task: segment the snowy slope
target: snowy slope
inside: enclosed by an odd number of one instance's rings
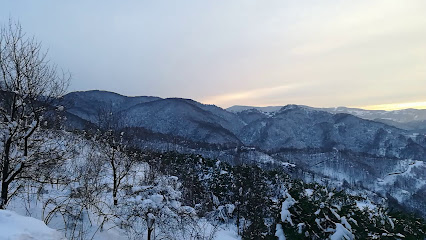
[[[242,129],[239,135],[242,142],[247,145],[254,146],[264,150],[277,150],[285,148],[304,149],[314,148],[330,150],[334,148],[341,150],[349,150],[354,152],[371,154],[381,156],[404,158],[425,159],[426,153],[426,144],[425,137],[421,135],[412,136],[409,132],[377,122],[366,120],[347,114],[335,114],[295,105],[289,105],[276,112],[272,117],[262,118],[253,121]]]
[[[41,239],[46,240],[56,240],[65,239],[61,233],[55,230],[48,227],[41,221],[37,219],[30,217],[22,216],[12,211],[6,210],[0,210],[0,240],[37,240]]]
[[[173,98],[171,99],[165,99],[136,105],[129,109],[119,112],[121,125],[123,127],[142,127],[156,132],[183,137],[193,141],[213,143],[239,143],[238,139],[234,134],[243,127],[243,123],[235,116],[223,110],[210,106],[200,106],[189,100]]]
[[[61,166],[56,166],[53,175],[59,179],[67,179],[66,182],[54,184],[43,184],[36,182],[28,181],[11,201],[7,204],[7,209],[12,210],[22,215],[33,216],[25,221],[17,220],[15,216],[6,211],[0,217],[0,239],[59,239],[63,236],[68,239],[120,240],[135,239],[146,239],[147,230],[145,216],[150,212],[156,217],[155,234],[157,239],[168,239],[183,240],[196,233],[201,237],[211,236],[215,239],[239,239],[233,227],[215,223],[198,216],[193,206],[183,205],[183,190],[179,178],[169,175],[164,175],[154,169],[145,161],[138,161],[125,168],[120,164],[129,161],[130,157],[122,152],[114,151],[113,155],[119,162],[116,168],[118,172],[127,171],[126,175],[121,180],[121,186],[118,193],[118,205],[114,206],[111,190],[113,173],[109,162],[113,149],[105,143],[86,139],[81,136],[65,132],[58,132],[49,136],[53,144],[52,148],[59,147],[67,149],[66,160]],[[46,226],[40,226],[42,222],[34,218],[45,221],[50,228],[61,230],[64,235],[55,235],[55,231],[48,232]],[[10,223],[16,227],[6,231],[10,227],[5,223]]]

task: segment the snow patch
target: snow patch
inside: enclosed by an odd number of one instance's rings
[[[369,209],[371,210],[376,209],[377,206],[375,205],[369,201],[356,201],[356,205],[360,210]]]
[[[330,236],[330,240],[350,240],[354,239],[354,235],[347,229],[341,224],[340,223],[336,223],[336,229],[334,234]]]
[[[293,206],[296,202],[290,195],[290,194],[287,193],[287,197],[285,201],[282,203],[281,218],[282,222],[289,222],[292,226],[294,225],[291,218],[291,214],[289,210],[289,208]]]
[[[311,197],[313,194],[314,190],[312,189],[305,189],[305,192],[306,196]]]
[[[284,234],[284,232],[282,228],[282,225],[281,224],[277,224],[276,227],[276,231],[275,236],[278,237],[278,240],[286,240],[286,238]]]
[[[16,240],[20,239],[31,240],[43,239],[44,240],[54,240],[65,239],[62,234],[55,230],[48,227],[41,221],[31,217],[22,216],[12,211],[4,210],[0,210],[0,227],[1,239]]]

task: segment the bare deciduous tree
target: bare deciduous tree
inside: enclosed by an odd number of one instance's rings
[[[137,159],[133,157],[131,152],[127,148],[123,140],[123,136],[124,132],[117,134],[119,117],[114,113],[112,101],[101,106],[97,110],[97,121],[99,129],[97,136],[98,140],[103,143],[102,152],[108,158],[107,161],[111,170],[113,184],[112,188],[113,202],[115,206],[118,205],[118,193],[123,181],[128,175]]]
[[[127,150],[125,145],[122,139],[122,134],[118,138],[112,130],[107,130],[101,137],[103,138],[100,140],[104,142],[103,152],[108,159],[107,160],[111,169],[113,184],[112,192],[114,205],[118,205],[118,193],[124,180],[129,174],[136,162],[136,158],[133,157],[131,153]],[[122,153],[126,151],[128,153]]]
[[[0,167],[1,177],[1,186],[0,209],[4,209],[10,198],[13,194],[10,190],[10,185],[20,178],[29,178],[32,172],[37,172],[39,167],[44,167],[54,164],[59,156],[49,155],[36,150],[36,145],[42,150],[41,144],[36,144],[43,141],[43,137],[35,137],[43,120],[43,116],[53,101],[64,94],[70,78],[70,74],[58,71],[56,65],[50,63],[47,57],[47,51],[43,51],[41,43],[33,37],[28,37],[23,31],[21,25],[10,20],[8,25],[3,26],[0,30],[0,121],[2,147]]]

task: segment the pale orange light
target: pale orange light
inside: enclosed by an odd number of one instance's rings
[[[402,103],[384,104],[376,105],[372,105],[361,107],[359,108],[370,110],[388,110],[386,111],[405,109],[409,108],[420,109],[426,109],[426,101],[424,102],[416,102]]]

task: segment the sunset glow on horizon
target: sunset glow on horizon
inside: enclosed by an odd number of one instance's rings
[[[389,111],[405,109],[426,109],[426,101],[422,102],[419,102],[403,103],[387,104],[373,105],[361,107],[358,108],[360,108],[368,110],[384,110]]]

